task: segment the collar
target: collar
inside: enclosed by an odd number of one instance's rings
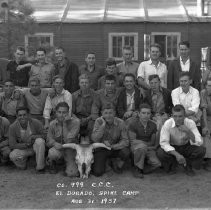
[[[190,63],[190,57],[188,57],[187,61],[184,63],[186,64]],[[184,64],[181,57],[180,55],[180,61],[183,65]]]
[[[127,62],[127,64],[132,65],[133,65],[133,61],[129,62]],[[124,66],[126,66],[126,62],[124,60],[123,62]]]
[[[62,92],[60,94],[56,94],[56,96],[64,95],[65,93],[65,89],[63,88]]]
[[[64,67],[66,64],[66,59],[64,57],[63,60],[60,62],[58,62],[58,66],[60,67]]]
[[[49,63],[45,61],[43,64],[41,64],[37,62],[35,65],[38,66],[44,66],[49,64]]]
[[[114,116],[114,120],[113,123],[109,126],[113,125],[118,126],[119,123],[117,118],[115,117]],[[106,123],[107,125],[109,124],[107,123]]]
[[[64,122],[65,123],[66,123],[72,120],[73,118],[73,117],[68,115],[65,119]],[[57,117],[54,121],[55,121],[56,127],[59,123]]]
[[[91,71],[88,70],[88,65],[86,63],[85,68],[85,70],[89,72]],[[94,72],[96,67],[95,63],[94,66],[93,71],[90,72],[93,72]]]
[[[147,61],[149,64],[150,65],[156,66],[152,63],[152,60],[151,59]],[[158,67],[162,64],[161,63],[159,60],[158,63],[157,67]]]
[[[126,92],[126,96],[133,97],[134,97],[135,93],[135,89],[132,94],[127,93],[127,90]]]
[[[105,87],[104,89],[104,95],[107,96],[108,95]],[[115,95],[117,90],[116,88],[113,94],[114,95]]]
[[[84,95],[85,97],[90,96],[91,96],[91,90],[90,88],[86,95]],[[79,89],[78,95],[82,96],[82,91],[83,90]]]
[[[189,87],[189,91],[186,93],[183,91],[182,87],[179,87],[179,93],[182,94],[183,93],[188,94],[188,93],[192,94],[193,89],[190,85]]]
[[[171,120],[172,118],[172,123],[171,127],[174,128],[172,127],[176,127],[175,121],[174,120],[172,116]],[[184,119],[184,124],[186,124],[186,122],[187,118]]]
[[[151,95],[162,93],[163,93],[163,91],[162,87],[159,87],[159,92],[158,93],[154,93],[152,89],[151,90]]]

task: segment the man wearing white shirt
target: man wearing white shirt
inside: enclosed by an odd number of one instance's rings
[[[150,60],[142,62],[139,66],[137,74],[138,80],[138,82],[141,87],[145,89],[150,89],[148,77],[151,75],[156,74],[158,75],[161,81],[161,86],[166,88],[167,86],[167,70],[166,65],[160,62],[159,60],[161,53],[161,48],[159,44],[154,44],[150,46]]]
[[[173,117],[166,121],[163,126],[161,130],[160,139],[160,147],[157,152],[157,155],[160,160],[161,161],[165,171],[170,172],[175,172],[175,168],[177,163],[178,163],[184,166],[186,174],[194,177],[195,173],[192,168],[193,167],[196,169],[200,169],[203,158],[205,154],[206,148],[202,147],[203,141],[194,121],[185,117],[185,108],[181,105],[177,105],[172,108]]]
[[[178,104],[179,104],[183,105],[185,109],[185,113],[186,117],[193,119],[197,124],[200,120],[201,113],[199,109],[200,102],[200,98],[199,91],[191,86],[192,81],[190,77],[189,72],[182,72],[179,79],[180,87],[177,88],[173,90],[171,94],[172,98],[172,101],[174,106]]]

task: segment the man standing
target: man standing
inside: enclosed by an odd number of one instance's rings
[[[65,56],[65,52],[63,48],[61,47],[57,47],[55,50],[55,56],[57,60],[57,62],[55,65],[55,75],[58,75],[64,79],[64,89],[68,90],[71,94],[79,89],[78,81],[79,73],[78,67],[75,63],[68,61],[70,60],[66,57]]]
[[[40,80],[40,84],[42,88],[49,88],[51,87],[53,78],[55,74],[55,69],[53,65],[54,64],[47,63],[46,60],[46,50],[42,48],[38,48],[36,51],[36,54],[38,62],[36,64],[31,66],[31,69],[29,73],[30,77],[31,78],[35,78],[35,77],[39,79]]]
[[[8,135],[9,127],[10,123],[9,122],[6,118],[0,116],[0,162],[1,160],[0,164],[2,165],[6,165],[6,163],[7,163],[9,159],[9,155],[11,151],[9,147]]]
[[[118,71],[118,72],[122,78],[123,80],[124,75],[127,73],[132,73],[135,77],[136,79],[137,77],[137,72],[139,64],[135,62],[132,61],[133,55],[133,51],[132,47],[128,46],[124,46],[122,50],[122,52],[123,62],[122,62],[117,65]]]
[[[149,105],[147,104],[141,104],[140,107],[139,118],[132,118],[129,124],[128,131],[129,129],[129,137],[131,148],[133,155],[134,167],[135,167],[133,172],[134,176],[135,177],[140,178],[144,178],[143,173],[149,173],[161,166],[161,164],[156,155],[156,149],[158,145],[157,142],[156,138],[156,134],[157,130],[156,125],[153,121],[150,120],[151,114],[151,109]],[[144,164],[146,158],[148,162],[151,166],[150,168],[144,170]]]
[[[46,89],[40,88],[40,80],[37,78],[31,78],[29,81],[29,89],[23,89],[22,91],[24,95],[26,102],[26,106],[28,107],[30,115],[30,117],[40,120],[42,123],[43,121],[43,112],[48,92]]]
[[[69,111],[69,107],[67,103],[65,102],[59,102],[55,108],[56,112],[56,119],[51,122],[50,125],[47,136],[47,146],[49,147],[48,156],[48,162],[50,166],[50,173],[54,174],[58,172],[57,171],[56,165],[57,161],[64,158],[66,163],[66,168],[65,175],[70,176],[76,176],[78,175],[78,171],[77,166],[75,162],[75,157],[76,153],[75,150],[71,149],[63,149],[62,145],[66,143],[79,143],[78,140],[78,135],[80,127],[80,122],[77,118],[73,118],[69,116],[68,115]]]
[[[27,87],[28,85],[29,73],[31,65],[31,63],[24,61],[25,51],[25,50],[23,47],[19,46],[16,49],[15,54],[14,52],[15,59],[14,61],[10,61],[7,66],[6,71],[9,72],[9,77],[14,83],[14,85],[22,87]]]
[[[178,163],[184,166],[186,174],[194,177],[195,173],[191,167],[195,167],[196,169],[200,169],[201,163],[205,154],[205,148],[201,146],[203,142],[202,138],[193,120],[189,119],[185,117],[185,108],[181,105],[175,105],[172,110],[173,117],[166,121],[163,126],[161,130],[160,139],[160,147],[157,152],[158,157],[161,161],[165,171],[173,173],[176,169],[176,164]]]
[[[85,60],[86,64],[81,66],[79,69],[80,76],[82,74],[87,74],[89,78],[90,82],[90,88],[97,90],[98,86],[98,79],[105,74],[103,69],[96,66],[95,61],[96,63],[95,53],[93,52],[88,52],[86,55]]]
[[[45,141],[43,138],[43,127],[40,121],[33,119],[29,118],[29,112],[28,108],[24,107],[20,107],[16,110],[17,116],[17,120],[10,126],[9,131],[9,145],[12,151],[10,154],[10,158],[11,160],[19,169],[23,169],[23,170],[27,168],[27,161],[28,157],[33,156],[35,153],[36,157],[36,162],[37,164],[36,169],[37,173],[44,173],[45,169],[44,170],[45,164]]]
[[[107,159],[113,159],[118,158],[121,160],[118,162],[113,160],[112,165],[113,170],[117,173],[121,173],[124,162],[129,158],[129,151],[128,147],[129,143],[126,127],[124,121],[116,117],[115,116],[115,111],[114,107],[111,103],[103,104],[102,111],[102,117],[97,118],[95,122],[94,127],[92,134],[92,141],[97,142],[103,143],[107,146],[111,148],[111,151],[103,148],[99,148],[94,151],[93,174],[96,176],[101,176],[105,173],[106,163]]]
[[[65,102],[68,104],[69,116],[73,115],[72,114],[72,96],[70,92],[64,89],[64,80],[58,75],[53,78],[53,84],[54,90],[53,88],[53,93],[49,93],[46,99],[45,106],[43,111],[43,115],[45,122],[44,128],[47,129],[49,126],[50,119],[54,119],[55,117],[55,108],[59,102]]]
[[[131,73],[126,73],[124,76],[124,81],[123,79],[124,85],[124,89],[122,89],[118,97],[117,102],[116,108],[117,112],[117,116],[122,119],[126,120],[131,117],[137,114],[139,107],[140,104],[143,103],[143,98],[138,88],[136,87],[135,86],[135,80],[136,80],[135,76]]]
[[[167,88],[170,90],[172,90],[178,87],[179,85],[179,76],[181,72],[185,72],[185,71],[189,72],[190,76],[190,77],[192,80],[192,86],[200,91],[201,87],[201,71],[199,66],[191,59],[189,55],[190,53],[190,43],[187,41],[183,41],[179,43],[179,45],[180,57],[170,63],[168,69]]]
[[[159,44],[152,44],[150,47],[150,60],[142,62],[139,66],[137,75],[138,79],[138,82],[141,87],[145,89],[150,89],[149,82],[149,76],[153,74],[157,74],[159,77],[161,81],[161,86],[166,88],[167,86],[167,70],[166,65],[160,62],[159,60],[161,53],[161,48]]]
[[[79,76],[79,83],[80,89],[74,93],[73,94],[72,113],[76,115],[76,117],[80,119],[80,134],[84,136],[87,136],[91,131],[93,126],[90,125],[91,121],[92,121],[91,112],[91,108],[95,98],[96,98],[97,95],[96,95],[95,91],[90,88],[89,79],[87,75],[85,74],[83,74]]]

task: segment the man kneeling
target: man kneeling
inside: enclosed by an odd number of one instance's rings
[[[190,176],[196,175],[192,168],[193,167],[197,168],[195,169],[200,169],[201,163],[205,154],[205,148],[199,145],[203,144],[202,138],[198,130],[194,121],[185,117],[185,108],[181,105],[175,105],[172,110],[173,117],[166,121],[163,126],[161,130],[160,139],[160,144],[161,148],[158,149],[157,154],[162,163],[165,171],[168,172],[174,173],[176,168],[177,162],[184,166],[186,174]]]
[[[131,150],[133,154],[134,164],[134,177],[141,178],[143,178],[143,173],[145,172],[146,174],[151,172],[161,166],[161,164],[159,160],[156,155],[155,151],[157,147],[156,138],[157,132],[157,128],[156,124],[152,121],[150,120],[151,114],[151,107],[147,104],[141,104],[139,108],[139,117],[137,118],[132,119],[128,122],[129,126],[128,128],[129,130],[129,137],[131,146]],[[151,167],[144,170],[144,164],[146,158]]]
[[[47,146],[49,147],[48,156],[48,162],[50,166],[50,173],[54,174],[57,173],[57,169],[56,165],[58,161],[64,158],[66,163],[66,169],[64,175],[67,176],[74,177],[79,175],[78,172],[77,166],[75,162],[75,157],[76,153],[75,150],[71,149],[64,149],[61,145],[68,143],[78,143],[78,137],[80,126],[80,122],[78,118],[75,118],[68,116],[69,112],[69,107],[67,103],[65,102],[59,102],[55,108],[56,112],[56,119],[51,122],[49,128],[47,136]]]
[[[40,121],[33,119],[29,118],[29,112],[28,108],[24,107],[20,107],[16,109],[17,120],[10,126],[9,131],[9,145],[12,150],[13,148],[13,150],[10,154],[10,158],[13,163],[20,169],[26,169],[27,165],[27,161],[28,157],[33,156],[35,153],[36,157],[36,162],[37,164],[36,169],[38,173],[43,173],[45,169],[44,170],[45,164],[45,142],[43,138],[43,127]]]
[[[128,147],[129,143],[126,127],[124,121],[119,118],[115,117],[114,106],[110,103],[106,103],[102,108],[102,116],[96,119],[94,126],[93,132],[91,137],[94,142],[98,142],[103,143],[107,146],[111,148],[111,151],[103,148],[99,148],[94,151],[93,174],[96,176],[100,176],[104,174],[106,166],[106,162],[109,158],[112,162],[112,166],[113,170],[117,173],[121,173],[124,162],[128,159],[129,155],[129,151]],[[119,161],[117,162],[116,158],[119,158]]]

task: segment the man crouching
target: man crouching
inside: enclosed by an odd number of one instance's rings
[[[47,136],[47,145],[49,148],[47,162],[49,163],[50,167],[50,173],[54,174],[58,172],[57,171],[56,165],[57,161],[64,158],[64,159],[66,163],[66,169],[64,175],[71,177],[79,176],[78,175],[78,171],[77,166],[75,162],[75,157],[76,153],[75,150],[71,149],[63,149],[62,145],[68,143],[78,143],[78,137],[80,126],[80,122],[78,118],[75,118],[68,116],[69,112],[69,107],[67,103],[65,102],[59,102],[55,108],[56,112],[56,119],[51,122],[49,128]]]
[[[91,137],[94,142],[100,142],[111,148],[111,151],[104,148],[99,148],[94,151],[93,174],[96,176],[100,176],[105,173],[106,163],[109,158],[112,162],[112,166],[113,170],[117,173],[122,173],[122,167],[124,163],[129,157],[129,147],[128,149],[129,142],[126,127],[124,121],[116,117],[115,118],[115,113],[114,106],[110,103],[106,103],[102,108],[102,116],[96,119]],[[121,159],[117,162],[116,158]]]
[[[20,107],[16,109],[16,114],[17,118],[15,122],[10,126],[9,131],[9,143],[10,149],[14,150],[10,153],[10,158],[13,163],[20,169],[26,169],[27,165],[27,161],[28,157],[33,156],[35,153],[36,157],[36,161],[37,165],[36,167],[37,173],[44,173],[45,161],[45,142],[43,138],[43,127],[40,121],[39,121],[35,119],[29,118],[29,111],[27,107]]]

